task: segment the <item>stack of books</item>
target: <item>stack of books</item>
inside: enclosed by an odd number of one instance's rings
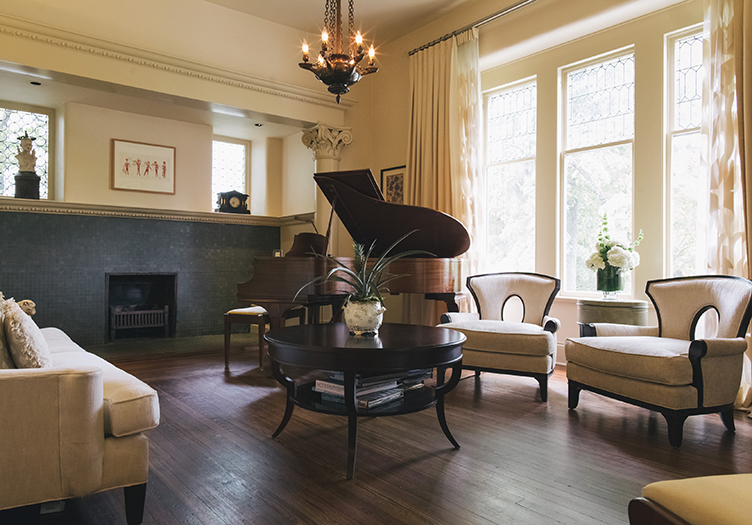
[[[402,399],[406,391],[422,388],[424,380],[430,378],[432,374],[432,369],[422,369],[388,374],[356,374],[356,395],[358,407],[362,409],[369,409],[395,402]],[[337,403],[344,403],[344,374],[340,372],[330,372],[327,380],[316,380],[314,390],[320,393],[322,402]]]

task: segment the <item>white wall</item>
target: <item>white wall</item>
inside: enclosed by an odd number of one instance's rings
[[[174,210],[212,211],[207,196],[211,194],[211,180],[212,130],[210,126],[192,124],[72,103],[67,103],[63,111],[63,166],[57,166],[57,172],[63,174],[65,200],[69,202],[140,207]],[[174,195],[115,190],[110,187],[111,170],[110,163],[111,139],[117,139],[176,147],[175,176],[176,183]]]

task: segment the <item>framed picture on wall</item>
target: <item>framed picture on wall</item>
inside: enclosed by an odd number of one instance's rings
[[[111,139],[111,188],[115,190],[136,191],[171,194],[175,194],[175,147],[150,144],[116,139]]]
[[[381,172],[381,189],[385,199],[385,201],[400,204],[404,204],[404,184],[405,170],[406,166],[399,166],[394,168],[382,169]]]

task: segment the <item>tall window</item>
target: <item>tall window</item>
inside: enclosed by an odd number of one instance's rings
[[[235,190],[242,193],[247,193],[246,186],[248,167],[248,145],[242,141],[232,142],[225,140],[214,140],[212,152],[212,203],[217,204],[217,193]]]
[[[701,154],[704,142],[701,135],[703,66],[703,37],[700,27],[671,37],[667,40],[668,54],[668,143],[669,205],[669,275],[674,276],[694,275],[704,273],[705,253],[707,242],[707,217],[709,186],[707,170],[702,167]]]
[[[487,226],[487,271],[535,271],[535,201],[536,109],[537,105],[535,80],[502,88],[486,96],[486,194],[488,215]]]
[[[565,113],[562,155],[563,191],[563,281],[564,289],[571,291],[596,291],[596,274],[585,267],[585,260],[593,251],[604,214],[607,214],[611,237],[627,242],[631,241],[632,215],[634,113],[634,53],[630,51],[563,70],[562,75]],[[624,288],[629,290],[631,283],[627,281]]]
[[[32,143],[36,158],[35,172],[41,179],[39,188],[40,198],[48,198],[49,188],[49,152],[50,116],[47,114],[23,111],[0,107],[0,196],[15,196],[15,177],[19,171],[18,161],[15,157],[18,153],[19,138],[27,134],[34,139]]]

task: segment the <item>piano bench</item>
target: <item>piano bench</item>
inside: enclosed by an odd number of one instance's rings
[[[260,306],[250,306],[252,307],[239,308],[228,311],[224,315],[224,348],[225,368],[229,370],[229,355],[232,324],[257,325],[259,334],[259,369],[263,371],[264,341],[264,334],[266,329],[266,325],[270,323],[270,318],[266,310]],[[300,324],[304,324],[306,311],[304,307],[289,309],[284,315],[284,319],[298,318]]]

